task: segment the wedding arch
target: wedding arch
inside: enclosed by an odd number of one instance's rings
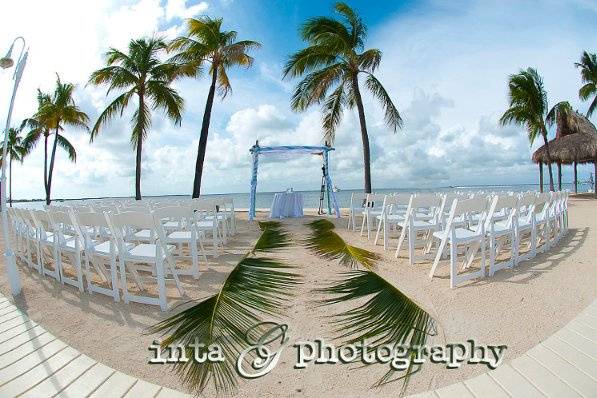
[[[251,147],[250,152],[252,155],[252,172],[249,203],[249,220],[253,220],[255,216],[255,211],[257,182],[259,159],[260,155],[265,156],[277,154],[288,154],[292,156],[297,155],[313,155],[322,156],[323,164],[322,168],[324,184],[322,184],[322,193],[324,188],[327,194],[327,214],[332,214],[332,205],[337,218],[341,217],[329,170],[329,152],[335,149],[329,145],[315,146],[260,146],[258,141]]]

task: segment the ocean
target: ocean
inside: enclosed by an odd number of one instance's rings
[[[465,191],[509,191],[520,192],[532,190],[539,190],[539,184],[520,184],[518,185],[493,185],[457,186],[430,188],[391,188],[374,190],[375,193],[380,193],[384,194],[398,192],[442,192]],[[230,193],[228,194],[208,194],[203,196],[210,198],[214,198],[220,196],[230,196],[234,198],[235,209],[247,209],[249,206],[249,193]],[[304,209],[317,209],[319,206],[320,191],[297,191],[303,194]],[[269,208],[276,192],[257,192],[256,199],[256,208]],[[349,207],[352,192],[362,192],[362,190],[355,189],[353,190],[341,190],[336,192],[339,208]],[[39,201],[18,202],[14,202],[14,206],[30,208],[43,208],[45,201],[37,200]],[[190,197],[187,195],[167,195],[165,196],[145,196],[146,199],[159,200],[175,200]],[[74,204],[79,203],[86,199],[57,199],[52,202],[57,203]],[[585,183],[579,183],[579,192],[586,192],[592,187]],[[562,184],[562,188],[573,191],[573,184],[572,183]],[[327,207],[326,202],[324,202],[324,209]],[[545,190],[548,190],[548,186],[545,186]]]

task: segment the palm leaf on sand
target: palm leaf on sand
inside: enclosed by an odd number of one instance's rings
[[[416,347],[425,345],[428,336],[435,334],[435,322],[428,313],[389,282],[371,269],[379,258],[376,254],[363,249],[348,245],[342,238],[333,231],[334,226],[329,220],[319,220],[308,224],[311,230],[307,246],[318,255],[328,259],[338,259],[341,263],[353,266],[353,270],[340,274],[341,279],[317,291],[333,296],[318,302],[322,305],[332,305],[356,300],[356,307],[334,314],[331,319],[337,338],[345,344],[353,344],[357,342],[366,341],[370,349],[374,350],[381,346],[387,345],[394,347],[406,346],[410,348],[407,355],[411,359],[410,364],[403,374],[396,375],[397,371],[391,368],[374,385],[378,386],[396,380],[403,380],[402,392],[404,392],[410,376],[420,369],[411,362],[416,354]],[[358,269],[358,265],[362,265],[365,269]]]
[[[247,333],[256,325],[263,322],[262,315],[281,316],[288,306],[288,301],[293,295],[292,288],[301,282],[301,276],[289,271],[293,268],[275,259],[257,256],[261,253],[266,253],[288,246],[290,242],[290,236],[278,222],[260,223],[262,234],[253,248],[237,264],[224,282],[218,293],[162,321],[150,329],[150,333],[163,332],[170,335],[161,342],[163,348],[171,344],[181,344],[187,347],[187,357],[192,358],[193,352],[189,345],[198,342],[207,346],[218,344],[226,361],[197,363],[193,361],[175,364],[175,370],[181,377],[183,383],[200,392],[211,382],[217,392],[229,392],[237,386],[237,373],[235,369],[235,360],[249,344],[246,340]]]
[[[335,227],[333,223],[324,219],[320,219],[307,224],[313,233],[306,239],[306,246],[320,256],[328,260],[339,260],[341,264],[355,269],[359,263],[370,270],[373,266],[375,261],[379,259],[378,255],[374,253],[348,244],[337,234],[333,231]]]

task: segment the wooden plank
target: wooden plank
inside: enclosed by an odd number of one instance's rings
[[[0,343],[2,343],[11,339],[18,335],[27,331],[33,328],[34,327],[39,326],[34,322],[32,321],[30,322],[11,329],[2,333],[0,333]]]
[[[35,386],[24,393],[21,397],[26,398],[51,398],[70,384],[83,374],[96,363],[94,360],[84,355],[80,355],[72,361],[40,383]]]
[[[0,370],[8,366],[26,356],[38,350],[42,347],[56,340],[55,336],[54,336],[49,333],[45,333],[37,338],[30,341],[24,343],[10,351],[0,356]]]
[[[464,381],[464,383],[467,387],[476,397],[491,398],[508,398],[509,396],[493,379],[486,374],[482,374],[478,376]]]
[[[0,333],[7,331],[17,326],[30,322],[27,316],[23,314],[20,314],[8,321],[3,322],[0,326]]]
[[[72,348],[68,347],[57,353],[28,371],[4,384],[0,388],[0,397],[15,397],[25,392],[37,384],[43,381],[67,365],[82,354]]]
[[[108,379],[116,371],[100,363],[97,363],[55,396],[58,398],[68,398],[85,397],[89,395]]]
[[[434,391],[425,391],[427,392],[423,392],[408,396],[407,398],[438,398]]]
[[[122,398],[131,398],[148,397],[146,398],[154,397],[158,392],[161,387],[157,385],[149,383],[145,381],[139,379],[132,387]]]
[[[549,397],[575,397],[582,398],[577,392],[572,389],[555,375],[532,358],[525,354],[511,361],[511,366],[515,369],[534,385],[539,390],[545,395]]]
[[[597,361],[594,360],[580,351],[558,339],[552,337],[542,343],[544,346],[553,351],[561,357],[588,375],[592,377],[597,374]]]
[[[559,377],[563,381],[580,394],[586,397],[594,396],[597,391],[597,381],[593,379],[563,359],[552,351],[541,345],[538,345],[527,352],[527,354]]]
[[[191,396],[182,392],[174,390],[164,387],[162,387],[162,388],[156,396],[156,398],[190,398]]]
[[[7,314],[12,313],[19,310],[18,308],[12,305],[8,306],[5,306],[7,307],[0,309],[0,323],[2,318],[3,319]]]
[[[47,332],[40,325],[35,327],[17,335],[10,339],[0,343],[0,356],[40,336]]]
[[[534,386],[512,367],[507,364],[503,364],[495,370],[487,374],[495,381],[510,395],[514,397],[524,397],[528,398],[537,397],[545,397]]]
[[[0,385],[26,372],[66,348],[66,344],[58,340],[54,340],[54,341],[44,346],[35,352],[31,353],[28,355],[19,359],[15,362],[11,363],[10,366],[0,369]]]
[[[569,323],[567,327],[576,331],[584,337],[592,342],[592,343],[597,344],[597,330],[591,328],[584,323],[574,320]]]
[[[100,398],[109,397],[113,398],[122,397],[133,385],[137,380],[137,379],[120,372],[116,372],[111,376],[93,392],[88,398]]]
[[[435,391],[437,395],[441,398],[475,398],[468,390],[463,383],[457,383],[444,387],[440,388]]]
[[[569,326],[557,332],[554,336],[555,336],[566,343],[571,345],[577,349],[583,352],[595,360],[597,360],[597,345],[582,335],[581,332],[578,332],[570,326]]]

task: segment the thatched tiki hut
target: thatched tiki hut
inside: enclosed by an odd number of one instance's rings
[[[593,124],[584,116],[576,112],[558,113],[557,120],[557,127],[556,138],[549,141],[549,147],[551,162],[557,164],[558,170],[558,186],[561,191],[562,184],[561,179],[562,175],[561,168],[562,165],[573,165],[574,169],[574,191],[578,193],[578,179],[577,164],[593,163],[595,166],[595,174],[597,177],[597,130]],[[543,165],[548,163],[545,144],[535,151],[532,157],[533,162],[539,164],[540,178],[540,189],[543,190]]]

